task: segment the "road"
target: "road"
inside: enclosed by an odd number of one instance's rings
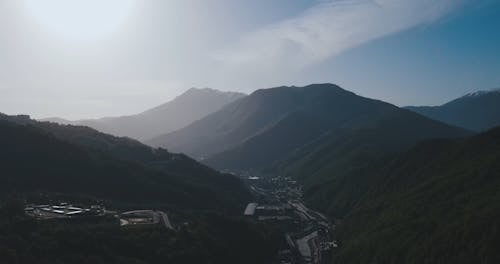
[[[162,218],[162,222],[164,223],[165,227],[169,229],[174,230],[174,228],[171,223],[169,219],[167,214],[166,213],[162,211],[158,211],[159,215],[160,214]]]
[[[289,246],[289,250],[294,253],[292,258],[283,263],[302,263],[306,264],[311,263],[319,264],[330,263],[331,259],[331,253],[336,244],[332,237],[334,225],[330,223],[326,216],[316,211],[309,208],[303,203],[301,187],[294,181],[289,178],[279,177],[269,177],[258,180],[249,180],[248,182],[251,188],[259,198],[259,205],[278,206],[291,208],[292,212],[288,214],[292,224],[277,225],[280,226],[290,226],[283,231]],[[272,226],[276,223],[268,223]],[[262,217],[256,219],[267,219]]]

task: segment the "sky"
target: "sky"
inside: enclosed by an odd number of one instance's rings
[[[29,114],[36,118],[56,116],[71,119],[91,118],[134,114],[168,101],[191,87],[204,87],[249,93],[257,89],[286,85],[301,85],[330,82],[363,96],[379,99],[398,105],[438,105],[469,92],[500,88],[500,1],[490,0],[199,0],[0,0],[0,112],[11,114]]]

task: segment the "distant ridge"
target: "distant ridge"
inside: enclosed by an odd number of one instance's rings
[[[493,89],[493,90],[473,92],[465,95],[440,106],[409,106],[405,108],[436,120],[475,131],[484,131],[494,127],[500,125],[500,89]]]
[[[422,139],[437,137],[449,137],[466,135],[467,131],[429,119],[387,103],[359,96],[336,85],[327,84],[314,84],[302,87],[286,86],[258,90],[246,97],[227,105],[220,110],[177,131],[155,138],[147,143],[154,145],[165,147],[175,152],[182,152],[202,160],[207,164],[219,169],[235,171],[258,170],[272,167],[277,162],[285,159],[295,151],[316,140],[328,132],[334,136],[346,134],[345,138],[359,130],[386,130],[392,138],[384,138],[382,133],[378,141],[388,142],[387,146],[393,149],[410,145]]]
[[[192,88],[168,102],[138,114],[134,115],[115,117],[108,117],[97,119],[92,119],[72,121],[55,117],[40,120],[63,124],[67,124],[88,126],[105,133],[108,133],[117,136],[124,136],[136,139],[141,141],[145,141],[156,136],[179,129],[219,109],[227,104],[232,102],[245,96],[245,94],[234,92],[224,92],[208,88]]]

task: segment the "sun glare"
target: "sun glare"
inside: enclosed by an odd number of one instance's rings
[[[68,37],[83,39],[98,37],[111,33],[123,23],[128,17],[132,10],[136,0],[46,0],[42,1],[38,0],[24,0],[25,7],[39,23],[46,27],[50,30]]]

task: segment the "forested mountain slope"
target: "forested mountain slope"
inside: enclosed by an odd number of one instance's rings
[[[497,249],[500,244],[500,164],[500,127],[482,134],[461,140],[435,140],[422,143],[412,149],[385,162],[372,167],[370,173],[374,183],[369,190],[342,221],[338,229],[342,243],[335,263],[499,263],[500,255]]]
[[[390,127],[401,125],[410,127],[407,131],[412,138],[443,137],[465,135],[465,131],[417,115],[384,102],[358,96],[333,84],[314,84],[303,87],[281,87],[259,90],[184,128],[153,140],[151,144],[166,147],[175,152],[183,152],[201,159],[207,164],[216,168],[238,171],[267,169],[273,167],[275,163],[286,158],[289,154],[326,134],[339,130],[346,131],[378,127],[381,122]]]
[[[109,136],[84,127],[65,126],[38,122],[25,118],[2,116],[0,131],[2,147],[0,151],[3,162],[2,189],[7,192],[40,191],[70,193],[75,193],[109,199],[130,202],[143,202],[192,208],[230,210],[238,211],[251,196],[242,182],[232,175],[221,174],[183,155],[171,154],[164,150],[155,150],[130,139]]]

